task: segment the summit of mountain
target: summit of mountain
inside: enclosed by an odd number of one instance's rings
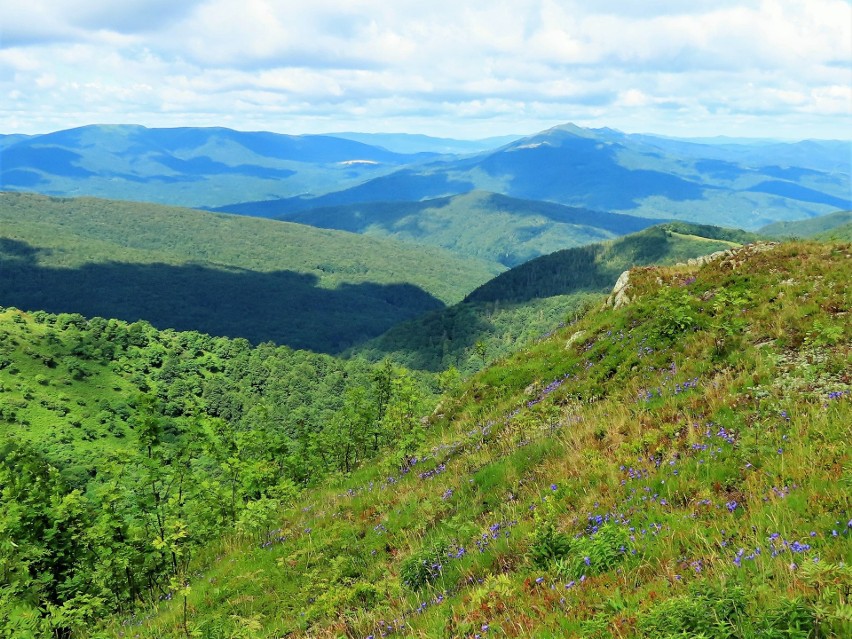
[[[847,161],[851,143],[839,141],[788,143],[756,143],[750,146],[701,144],[618,132],[611,129],[586,129],[569,123],[509,142],[493,150],[466,157],[438,159],[395,171],[334,192],[229,204],[218,210],[254,215],[283,216],[310,209],[380,201],[416,201],[460,194],[473,190],[486,190],[526,200],[540,200],[578,207],[660,219],[670,219],[754,229],[771,222],[823,214],[850,205],[850,165],[841,161],[845,150]]]

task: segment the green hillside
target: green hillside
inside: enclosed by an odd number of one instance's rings
[[[331,228],[380,237],[390,237],[408,242],[442,247],[461,254],[496,262],[512,267],[538,256],[562,249],[591,243],[638,231],[661,221],[569,207],[554,203],[522,200],[484,191],[474,191],[466,194],[417,202],[374,202],[307,210],[276,218],[323,228]]]
[[[841,235],[838,239],[845,239],[843,227],[847,227],[846,233],[848,234],[848,228],[852,222],[852,211],[837,211],[829,214],[797,221],[778,222],[762,227],[758,232],[763,235],[776,238],[786,238],[795,237],[808,238],[823,234],[830,235],[836,228]]]
[[[811,239],[818,241],[852,241],[852,222],[846,222],[846,223],[818,233],[812,236]]]
[[[5,310],[0,316],[5,444],[0,444],[0,566],[0,635],[19,637],[477,637],[842,637],[852,631],[847,594],[852,590],[852,459],[848,445],[852,408],[849,244],[796,243],[747,245],[701,266],[647,266],[630,271],[626,306],[600,306],[524,350],[494,363],[463,383],[441,378],[447,392],[436,406],[409,373],[264,345],[253,350],[243,341],[151,329],[148,325]]]
[[[609,242],[562,250],[530,261],[498,276],[469,294],[463,302],[398,324],[381,336],[354,348],[352,352],[376,361],[387,356],[411,368],[439,371],[453,366],[466,374],[478,370],[488,361],[506,355],[569,321],[608,292],[623,271],[635,266],[651,264],[671,264],[737,246],[758,237],[741,231],[681,223],[668,223]]]
[[[201,547],[231,530],[265,531],[281,504],[291,503],[299,491],[329,475],[344,472],[385,451],[397,437],[401,411],[411,406],[428,406],[431,388],[401,370],[265,344],[253,349],[246,340],[213,337],[195,332],[158,331],[146,322],[128,323],[73,314],[26,313],[0,306],[0,540],[0,638],[69,637],[68,630],[89,628],[105,611],[130,612],[170,594],[179,565],[184,572]]]
[[[134,320],[144,319],[159,327],[244,337],[254,342],[268,341],[325,352],[336,352],[381,333],[397,322],[454,302],[499,271],[497,265],[453,255],[446,251],[285,223],[147,204],[83,198],[65,199],[26,194],[1,193],[0,204],[0,303],[9,306]]]
[[[758,239],[757,235],[734,229],[685,223],[670,223],[654,227],[607,244],[592,245],[553,253],[506,272],[484,284],[466,297],[465,301],[492,301],[497,300],[518,302],[591,288],[597,290],[611,286],[624,270],[634,265],[661,262],[672,263],[730,248],[733,246]]]
[[[489,367],[442,401],[421,432],[423,443],[407,460],[368,465],[350,476],[309,491],[276,516],[269,535],[233,534],[201,551],[186,587],[148,613],[106,621],[103,636],[167,637],[172,636],[334,637],[403,636],[428,637],[812,637],[848,637],[852,547],[848,426],[852,419],[849,370],[849,245],[786,244],[749,247],[702,267],[653,267],[632,271],[629,306],[594,312],[529,349]]]

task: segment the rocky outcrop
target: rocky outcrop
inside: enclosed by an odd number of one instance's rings
[[[768,251],[777,246],[777,242],[759,242],[712,253],[707,255],[691,258],[684,263],[679,263],[674,266],[682,266],[699,267],[717,260],[724,260],[725,264],[735,270],[744,262],[748,255]],[[622,272],[606,301],[606,306],[616,308],[629,304],[631,300],[628,294],[630,283],[630,270]],[[663,282],[658,279],[659,284]]]
[[[606,305],[614,308],[618,308],[627,304],[631,301],[627,294],[627,290],[629,286],[629,270],[622,273],[616,282],[614,287],[609,297],[607,298]]]
[[[678,266],[688,265],[689,266],[701,266],[717,259],[720,259],[732,253],[734,249],[730,249],[723,251],[719,251],[706,255],[688,259],[686,263],[679,263]]]

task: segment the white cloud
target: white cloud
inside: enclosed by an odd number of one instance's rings
[[[411,0],[314,0],[307,2],[260,0],[78,0],[32,0],[12,10],[7,2],[0,9],[0,132],[35,132],[91,122],[95,118],[152,125],[217,124],[298,132],[346,128],[412,130],[441,134],[487,135],[508,132],[527,132],[569,120],[599,126],[690,133],[762,134],[767,113],[783,117],[787,127],[802,127],[801,137],[840,133],[839,121],[852,110],[848,87],[852,84],[852,7],[843,0],[644,0],[600,0],[593,4],[578,0],[435,0],[427,3]]]

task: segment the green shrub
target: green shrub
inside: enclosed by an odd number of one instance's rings
[[[657,312],[658,312],[659,334],[664,337],[672,338],[696,326],[697,322],[696,314],[690,303],[688,294],[684,292],[676,292],[672,289],[664,289],[660,296]]]
[[[538,521],[532,535],[532,541],[528,553],[530,558],[535,565],[544,568],[550,564],[565,557],[571,549],[571,538],[566,534],[557,530],[555,524],[552,520]]]
[[[760,631],[760,636],[767,639],[806,639],[812,636],[815,630],[814,614],[810,606],[800,598],[784,599],[766,613],[762,620]]]
[[[413,590],[418,590],[435,581],[441,576],[448,547],[446,542],[440,541],[433,544],[412,555],[403,561],[400,571],[401,583]]]
[[[741,587],[715,588],[705,584],[699,584],[691,589],[691,593],[662,601],[639,618],[638,627],[640,636],[652,638],[695,637],[705,637],[709,639],[725,639],[744,636],[742,630],[746,601],[745,592]]]
[[[556,562],[556,570],[560,577],[571,579],[576,579],[584,575],[596,575],[609,571],[626,558],[632,548],[629,533],[624,527],[616,523],[609,522],[602,525],[598,531],[592,535],[575,538],[571,540],[569,551],[564,557]]]

